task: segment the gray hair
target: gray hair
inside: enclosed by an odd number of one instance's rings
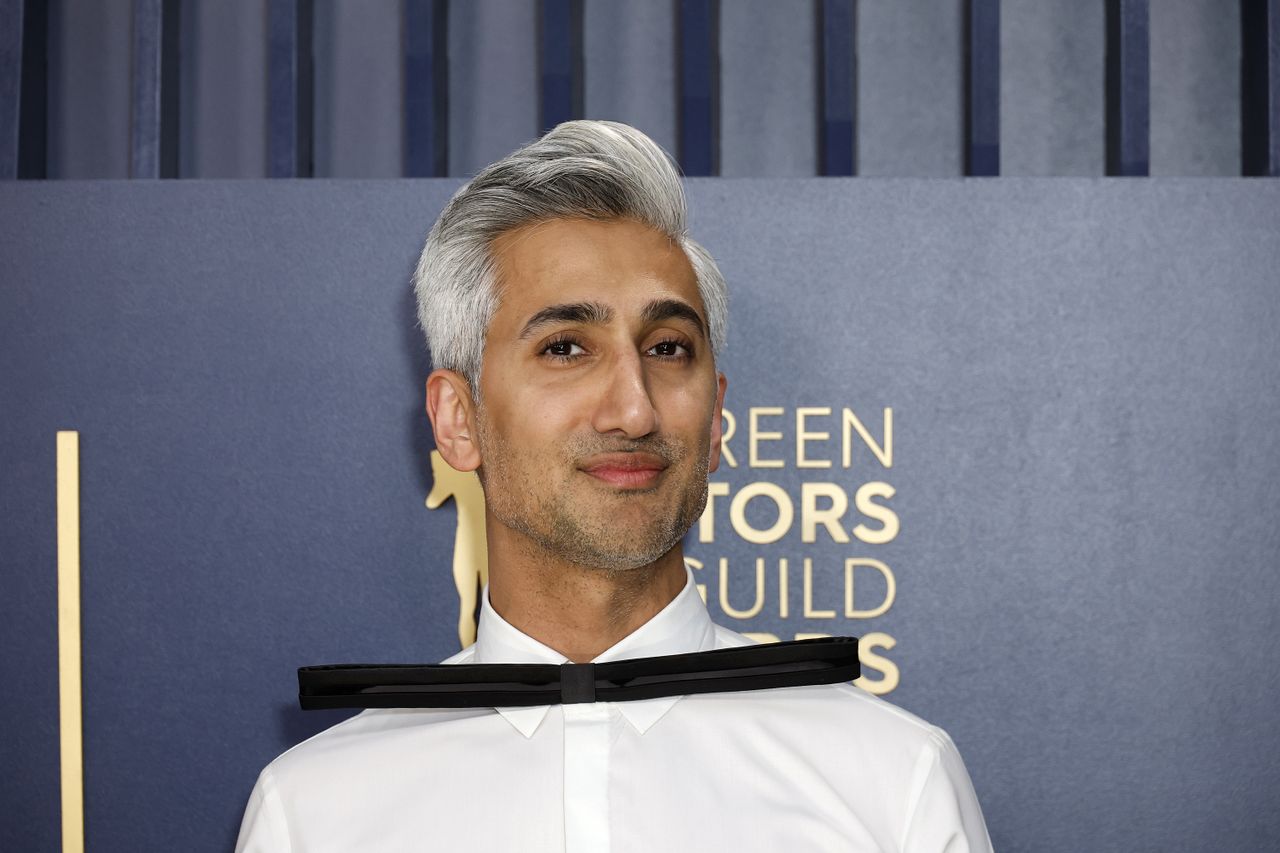
[[[435,367],[453,369],[464,376],[478,395],[485,334],[499,301],[491,244],[501,235],[528,224],[557,218],[634,219],[663,233],[683,248],[694,270],[706,314],[713,358],[722,351],[726,338],[727,286],[711,254],[687,236],[687,205],[679,175],[669,155],[646,135],[630,126],[614,122],[578,120],[565,123],[484,169],[451,198],[429,233],[413,277],[419,322],[425,333]]]

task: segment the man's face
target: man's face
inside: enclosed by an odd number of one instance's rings
[[[487,507],[498,521],[560,557],[585,566],[622,570],[645,566],[670,551],[703,511],[707,492],[707,475],[718,463],[724,380],[715,373],[704,310],[692,267],[680,247],[655,230],[632,221],[551,220],[506,233],[494,243],[500,302],[486,335],[476,432]]]

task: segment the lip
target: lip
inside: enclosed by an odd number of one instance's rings
[[[593,477],[618,489],[641,489],[654,485],[668,465],[667,461],[655,455],[636,452],[638,453],[611,453],[592,456],[580,466],[580,470]]]

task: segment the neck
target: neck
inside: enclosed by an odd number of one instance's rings
[[[512,626],[577,663],[589,662],[640,627],[670,603],[685,586],[686,576],[680,544],[651,564],[628,570],[611,570],[565,562],[490,517],[488,521],[489,601],[497,613]]]

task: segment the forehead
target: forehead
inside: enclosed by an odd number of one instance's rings
[[[591,301],[610,305],[622,316],[639,311],[653,299],[667,297],[687,301],[706,319],[693,268],[680,245],[655,229],[633,220],[554,219],[525,226],[501,235],[492,243],[500,302],[493,324],[520,322],[530,314],[552,304]]]

